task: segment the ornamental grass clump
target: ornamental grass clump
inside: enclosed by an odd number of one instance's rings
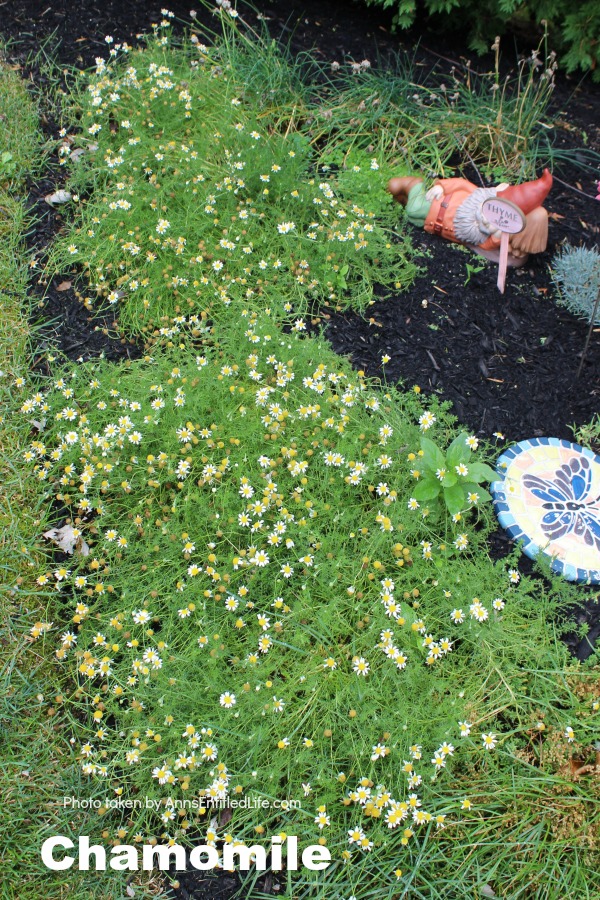
[[[327,147],[364,148],[370,144],[380,148],[384,157],[396,159],[396,168],[404,166],[410,171],[432,172],[440,176],[456,168],[456,155],[480,166],[489,178],[508,179],[513,183],[531,178],[552,154],[544,122],[554,89],[555,55],[550,52],[542,62],[541,45],[527,58],[520,60],[515,74],[501,76],[499,42],[495,42],[495,71],[478,74],[468,66],[454,67],[447,76],[421,70],[400,56],[392,72],[368,67],[357,72],[342,70],[342,90],[322,104],[317,126]]]

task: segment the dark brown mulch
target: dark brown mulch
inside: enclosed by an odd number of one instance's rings
[[[427,234],[415,234],[415,244],[425,252],[424,271],[407,292],[377,302],[368,310],[369,324],[355,314],[336,314],[329,319],[326,333],[337,352],[350,355],[354,365],[372,376],[385,377],[389,384],[399,380],[452,401],[457,418],[483,437],[499,431],[511,441],[546,435],[574,439],[570,425],[587,423],[600,407],[600,328],[596,330],[579,379],[576,375],[589,326],[555,304],[548,265],[557,237],[555,233],[548,250],[521,270],[509,270],[504,296],[496,289],[497,266]],[[559,195],[547,204],[550,209],[564,209]],[[380,360],[384,354],[391,358],[385,367]],[[472,274],[468,267],[483,269]]]
[[[596,173],[567,164],[554,171],[558,179],[546,205],[552,216],[549,248],[519,272],[510,271],[504,297],[496,291],[496,268],[489,263],[470,275],[467,266],[478,267],[477,258],[417,231],[414,244],[425,252],[423,273],[407,291],[375,302],[366,317],[330,311],[326,333],[336,351],[346,355],[369,375],[382,377],[381,356],[391,356],[384,373],[388,383],[403,382],[452,401],[459,420],[484,436],[499,430],[511,441],[541,435],[572,438],[571,425],[584,423],[600,410],[600,328],[595,330],[581,378],[575,378],[588,327],[555,305],[548,266],[555,248],[563,242],[596,246],[600,232],[600,203],[594,200]],[[27,56],[38,51],[42,42],[61,64],[84,68],[106,53],[105,34],[134,43],[167,6],[181,21],[174,26],[181,29],[195,3],[165,0],[0,0],[0,34],[13,42],[10,53],[39,86],[46,78],[39,64],[27,63]],[[345,0],[272,0],[256,4],[273,37],[289,43],[293,53],[310,48],[322,60],[384,60],[392,51],[408,52],[426,72],[459,63],[472,54],[438,35],[414,33],[397,37],[390,32],[391,13]],[[40,360],[48,346],[55,346],[73,360],[100,356],[112,359],[139,355],[141,349],[122,340],[112,320],[113,313],[92,321],[72,289],[59,292],[57,280],[45,291],[44,285],[31,284],[44,324],[37,340]],[[557,146],[577,153],[585,140],[590,149],[600,150],[600,86],[561,77],[553,102],[560,124],[552,137]],[[32,251],[42,251],[62,223],[62,213],[47,206],[42,197],[60,186],[64,173],[56,167],[30,188],[32,209],[39,218],[30,237]],[[194,871],[178,874],[179,885],[174,894],[182,900],[227,900],[239,891],[238,877],[222,874],[213,879]],[[583,640],[575,633],[564,636],[568,646],[581,660],[589,656],[600,633],[599,606],[590,599],[577,613],[576,621],[590,630]],[[491,539],[491,554],[500,558],[512,548],[507,535],[500,529]],[[47,110],[46,134],[56,138],[58,128]],[[199,5],[198,19],[215,26],[210,11]],[[522,571],[531,571],[531,563],[524,558]],[[522,47],[526,52],[535,44],[534,39]],[[478,175],[472,171],[465,173],[476,182]],[[246,17],[256,24],[255,14]]]
[[[43,283],[33,276],[30,291],[32,302],[31,320],[35,330],[35,346],[34,369],[44,374],[48,373],[48,352],[54,350],[74,361],[83,361],[99,357],[114,361],[123,358],[136,358],[142,355],[142,347],[120,336],[114,317],[114,311],[110,310],[92,317],[83,304],[76,296],[74,284],[65,289],[70,282],[60,277],[53,278],[50,284]],[[54,192],[64,181],[66,171],[57,169],[31,184],[29,210],[31,216],[35,218],[35,225],[28,237],[31,251],[42,258],[48,245],[63,224],[63,215],[59,207],[52,207],[44,200],[45,196]]]
[[[214,874],[191,870],[179,873],[175,877],[173,893],[177,900],[229,900],[239,893],[241,886],[241,882],[237,873],[224,873]]]

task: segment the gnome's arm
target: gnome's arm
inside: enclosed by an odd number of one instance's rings
[[[476,189],[476,186],[474,185],[466,179],[459,177],[453,177],[455,178],[439,179],[434,183],[432,190],[436,189],[440,185],[444,194],[450,194],[457,190],[465,191],[469,193]]]
[[[429,202],[440,199],[444,194],[444,190],[441,184],[437,183],[428,190],[425,195],[425,199]]]

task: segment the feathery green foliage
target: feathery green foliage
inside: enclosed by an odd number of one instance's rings
[[[366,5],[378,5],[394,11],[394,24],[403,29],[411,28],[418,16],[426,18],[433,27],[451,33],[464,33],[466,27],[471,47],[478,53],[485,53],[496,36],[504,34],[511,24],[528,25],[532,31],[541,27],[547,29],[554,46],[561,51],[561,65],[569,72],[580,70],[593,72],[594,81],[599,79],[600,9],[595,0],[587,0],[574,6],[569,0],[527,0],[524,4],[518,0],[429,0],[418,3],[413,0],[365,0]]]
[[[595,248],[577,247],[568,246],[562,248],[555,255],[552,261],[552,268],[553,278],[560,294],[558,301],[575,315],[591,322],[596,308],[594,322],[600,325],[600,308],[595,306],[600,290],[600,255]]]

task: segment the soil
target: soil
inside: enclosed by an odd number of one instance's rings
[[[113,311],[104,311],[92,318],[82,303],[77,298],[74,285],[60,277],[54,277],[49,284],[32,280],[30,294],[32,301],[31,317],[36,337],[36,352],[33,363],[34,370],[49,375],[48,352],[54,350],[74,361],[83,361],[101,356],[113,361],[126,357],[136,358],[144,354],[141,347],[119,335]],[[63,216],[59,208],[53,208],[43,198],[54,191],[64,182],[65,172],[57,168],[53,171],[45,173],[45,177],[30,185],[29,213],[35,220],[35,224],[28,237],[32,255],[43,259],[46,249],[63,223]]]
[[[509,270],[504,295],[496,287],[497,267],[455,246],[415,230],[414,243],[423,253],[422,274],[407,291],[384,298],[381,291],[365,317],[332,311],[324,318],[326,334],[336,352],[347,355],[355,366],[392,384],[416,385],[452,402],[458,419],[482,437],[500,431],[509,442],[542,435],[573,439],[572,427],[586,423],[600,410],[600,328],[594,329],[580,377],[576,376],[589,326],[556,305],[549,267],[553,252],[563,243],[596,247],[600,233],[600,203],[594,198],[600,171],[578,166],[573,160],[554,169],[555,185],[545,204],[551,217],[549,247],[520,270]],[[181,29],[188,23],[192,0],[77,0],[0,0],[0,36],[10,41],[9,57],[38,88],[47,80],[42,59],[33,60],[41,46],[63,66],[86,67],[106,51],[105,34],[136,44],[136,36],[161,18],[164,5],[176,14],[174,28]],[[289,44],[292,53],[308,49],[325,61],[371,60],[372,65],[381,64],[395,51],[406,52],[428,70],[447,71],[452,64],[460,65],[473,56],[456,42],[419,28],[409,33],[392,34],[390,11],[341,0],[257,0],[257,7],[272,36]],[[121,338],[111,312],[93,321],[73,291],[56,278],[51,285],[31,284],[35,320],[39,320],[38,365],[51,345],[73,360],[103,355],[112,360],[141,354],[141,348]],[[583,146],[600,153],[600,84],[560,75],[552,104],[557,124],[551,137],[555,145],[586,160]],[[32,253],[43,256],[44,249],[62,224],[62,213],[44,202],[43,197],[60,186],[65,173],[56,166],[45,171],[43,180],[31,184],[31,210],[37,218],[29,238]],[[181,873],[175,895],[182,900],[225,900],[237,892],[240,883],[230,875],[207,879],[201,872]],[[577,611],[575,621],[588,627],[584,640],[574,632],[564,637],[568,646],[581,660],[590,655],[600,634],[600,612],[592,591],[581,590],[587,600]],[[505,556],[512,544],[501,528],[489,542],[493,556]],[[58,137],[52,110],[45,110],[44,125],[48,137]],[[217,29],[211,11],[199,3],[198,20]],[[479,184],[479,173],[466,167],[462,173]],[[523,45],[525,53],[537,42],[531,34]],[[263,892],[277,891],[278,884],[263,884]],[[532,564],[524,557],[520,567],[527,572]],[[257,13],[243,13],[256,26]],[[384,374],[380,357],[390,356]]]

